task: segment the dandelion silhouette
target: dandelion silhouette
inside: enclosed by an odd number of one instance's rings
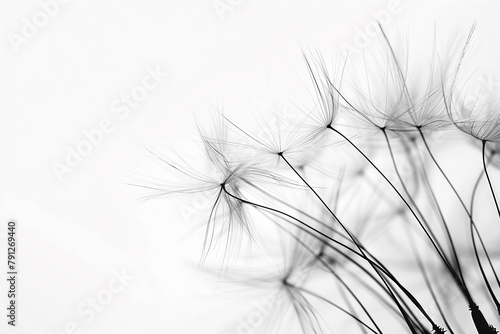
[[[364,52],[360,63],[346,59],[339,60],[330,70],[321,54],[304,55],[305,67],[310,78],[313,108],[298,107],[293,121],[274,114],[275,122],[267,122],[265,114],[256,118],[258,127],[240,123],[222,112],[212,115],[210,127],[198,124],[200,150],[196,157],[203,160],[199,167],[185,159],[182,151],[175,160],[149,150],[167,169],[183,177],[183,182],[177,183],[149,178],[132,183],[146,191],[145,200],[165,196],[202,194],[209,200],[202,223],[204,227],[201,270],[216,273],[219,289],[227,280],[244,287],[269,288],[280,296],[280,301],[251,332],[274,333],[333,333],[337,332],[386,333],[497,333],[494,324],[500,314],[498,266],[498,244],[489,237],[499,232],[498,171],[500,164],[500,99],[493,98],[467,103],[467,90],[461,79],[475,31],[475,24],[456,55],[439,54],[435,37],[425,67],[414,72],[408,47],[390,37],[380,26],[380,42]],[[451,172],[442,156],[443,146],[452,141],[457,145],[480,144],[480,168],[471,172],[457,168]],[[261,267],[251,249],[257,249],[275,265],[272,269]],[[478,198],[482,207],[489,206],[498,216],[478,214]],[[473,188],[466,193],[459,180],[474,180]],[[206,264],[214,251],[218,265]],[[249,249],[242,247],[244,240],[253,246]],[[443,288],[454,293],[451,300]],[[483,201],[486,194],[491,201]]]

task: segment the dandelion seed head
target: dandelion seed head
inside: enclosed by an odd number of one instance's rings
[[[496,143],[500,143],[500,100],[494,102],[490,100],[488,103],[475,105],[472,108],[468,108],[463,105],[461,105],[455,114],[450,114],[450,118],[455,126],[462,131],[467,134],[478,140]]]
[[[306,116],[313,122],[312,128],[317,132],[316,137],[334,124],[339,114],[341,103],[341,94],[339,89],[342,89],[343,65],[339,63],[335,65],[333,70],[329,70],[323,57],[318,53],[314,56],[310,56],[310,59],[304,55],[305,62],[312,82],[316,104],[312,110],[306,112]]]

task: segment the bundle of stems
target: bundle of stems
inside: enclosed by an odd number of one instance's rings
[[[313,107],[299,105],[293,117],[261,115],[255,127],[239,124],[222,112],[213,113],[210,127],[198,126],[201,142],[195,158],[202,162],[198,168],[182,151],[175,159],[150,150],[181,181],[176,183],[152,178],[134,184],[148,190],[147,199],[183,194],[205,199],[204,209],[197,217],[204,228],[200,264],[205,271],[215,274],[219,282],[228,280],[254,292],[258,291],[274,298],[262,319],[226,329],[226,333],[333,333],[337,331],[368,333],[497,333],[500,310],[500,284],[498,269],[500,226],[499,192],[500,144],[500,101],[493,96],[471,99],[467,92],[464,65],[471,48],[475,29],[474,25],[458,50],[447,57],[438,54],[434,47],[428,60],[412,74],[406,46],[392,41],[382,29],[378,52],[366,53],[358,63],[348,57],[329,67],[319,53],[304,55],[304,63],[310,77]],[[209,258],[220,262],[213,269],[206,263]]]

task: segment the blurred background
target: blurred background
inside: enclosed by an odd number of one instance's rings
[[[350,1],[174,0],[111,0],[105,1],[5,0],[1,2],[2,30],[0,149],[0,215],[3,259],[8,218],[18,221],[19,314],[17,327],[14,331],[1,320],[1,333],[220,333],[231,332],[230,300],[214,293],[214,280],[197,269],[203,234],[194,231],[198,223],[186,219],[178,200],[138,201],[137,194],[124,184],[134,172],[151,170],[152,157],[142,147],[175,148],[196,134],[195,120],[206,118],[207,110],[220,107],[235,120],[244,120],[250,108],[286,108],[291,98],[307,98],[309,82],[301,51],[317,50],[327,57],[347,49],[354,53],[371,40],[366,33],[378,18],[387,30],[406,33],[411,44],[423,45],[436,34],[440,40],[464,37],[473,23],[477,22],[476,44],[482,70],[497,69],[500,4],[496,1]],[[239,302],[233,309],[252,307],[250,296],[247,302]],[[6,291],[6,282],[2,280],[0,291]]]

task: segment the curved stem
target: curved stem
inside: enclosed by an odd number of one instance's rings
[[[474,225],[475,230],[478,235],[479,240],[486,257],[486,258],[495,277],[498,286],[500,289],[500,280],[494,267],[491,260],[489,253],[487,252],[483,241],[481,235],[480,235],[476,225]],[[473,210],[475,197],[480,181],[484,172],[483,170],[478,177],[475,184],[472,194],[471,199],[470,209],[471,215],[473,214]],[[476,249],[475,248],[475,253],[477,261],[479,261],[479,255]],[[473,242],[475,245],[475,240],[473,237]],[[499,315],[500,313],[500,307],[499,309]]]
[[[340,306],[329,300],[309,290],[296,286],[294,286],[294,288],[302,292],[310,295],[332,306],[351,317],[352,318],[362,325],[367,329],[374,333],[378,333],[375,330],[370,327],[360,319]],[[380,330],[379,333],[381,333]]]
[[[483,280],[494,303],[500,315],[500,304],[497,298],[491,288],[491,286],[484,272],[484,269],[479,258],[476,241],[474,235],[475,232],[485,253],[498,284],[500,285],[496,271],[493,266],[481,236],[472,216],[472,203],[471,206],[471,210],[469,211],[462,198],[440,165],[432,152],[424,135],[420,127],[419,130],[420,135],[428,153],[434,163],[447,182],[461,204],[469,218],[470,222],[470,230],[474,253],[482,275]],[[472,200],[473,200],[480,179],[480,175],[474,186]],[[483,167],[486,172],[486,164],[484,160],[484,142],[483,145]]]
[[[385,266],[378,261],[371,260],[366,256],[364,248],[357,241],[355,237],[350,234],[348,230],[344,227],[345,230],[353,240],[361,253],[356,252],[355,250],[337,241],[318,230],[305,223],[293,216],[282,211],[263,205],[251,202],[236,196],[228,192],[224,184],[222,188],[227,195],[244,203],[250,205],[283,215],[295,221],[296,221],[317,233],[323,237],[348,249],[355,254],[367,261],[388,288],[390,293],[392,293],[385,278],[382,276],[381,271],[382,272],[399,287],[421,313],[433,326],[437,326],[437,325],[414,296],[395,278]],[[319,198],[327,208],[326,204],[320,197],[290,164],[292,168],[306,184]],[[399,303],[395,297],[393,297],[396,302]],[[281,153],[280,156],[285,159]]]
[[[481,245],[486,256],[488,262],[498,284],[500,288],[500,282],[497,275],[496,271],[494,268],[488,253],[486,249],[482,239],[479,233],[476,225],[470,224],[470,231],[473,245],[474,255],[478,264],[480,271],[481,275],[489,293],[492,298],[500,315],[500,305],[498,300],[495,295],[489,282],[481,262],[477,248],[474,232],[475,231],[479,238]],[[475,183],[472,194],[471,199],[471,207],[470,211],[472,217],[473,209],[473,205],[475,197],[482,175],[484,170],[478,177]],[[475,228],[475,230],[472,229]]]
[[[384,179],[391,187],[396,193],[406,206],[422,229],[432,244],[441,259],[457,282],[458,284],[461,280],[459,279],[447,260],[439,250],[437,246],[419,218],[411,206],[408,202],[400,192],[394,185],[374,163],[365,155],[363,151],[356,146],[349,138],[342,133],[330,125],[327,127],[339,135],[344,139],[363,156],[366,160]],[[459,284],[461,291],[469,302],[471,298],[466,286]]]
[[[500,219],[500,208],[497,200],[496,197],[488,171],[486,164],[485,151],[486,146],[486,142],[484,139],[482,142],[482,159],[484,171],[490,188],[491,192],[496,208],[499,217]]]
[[[345,288],[349,293],[353,297],[363,310],[377,330],[379,334],[383,334],[381,330],[375,321],[366,308],[349,286],[345,282],[333,269],[325,260],[318,255],[309,247],[305,243],[292,233],[284,228],[280,225],[277,225],[285,231],[291,235],[298,243],[308,251],[335,277]],[[371,330],[372,332],[377,333],[358,318],[353,314],[343,309],[341,310],[346,313],[352,317],[367,328]]]
[[[429,238],[435,247],[442,256],[446,261],[449,265],[449,261],[445,254],[444,250],[438,242],[436,237],[419,208],[416,204],[409,192],[404,182],[397,166],[396,160],[394,155],[394,151],[393,149],[386,131],[384,129],[383,133],[385,140],[387,144],[393,166],[397,176],[402,186],[404,191],[408,197],[410,202],[415,208],[416,213],[420,215],[422,223],[426,227],[428,234]],[[462,281],[463,283],[463,277],[461,277]],[[451,263],[449,266],[451,267]]]

